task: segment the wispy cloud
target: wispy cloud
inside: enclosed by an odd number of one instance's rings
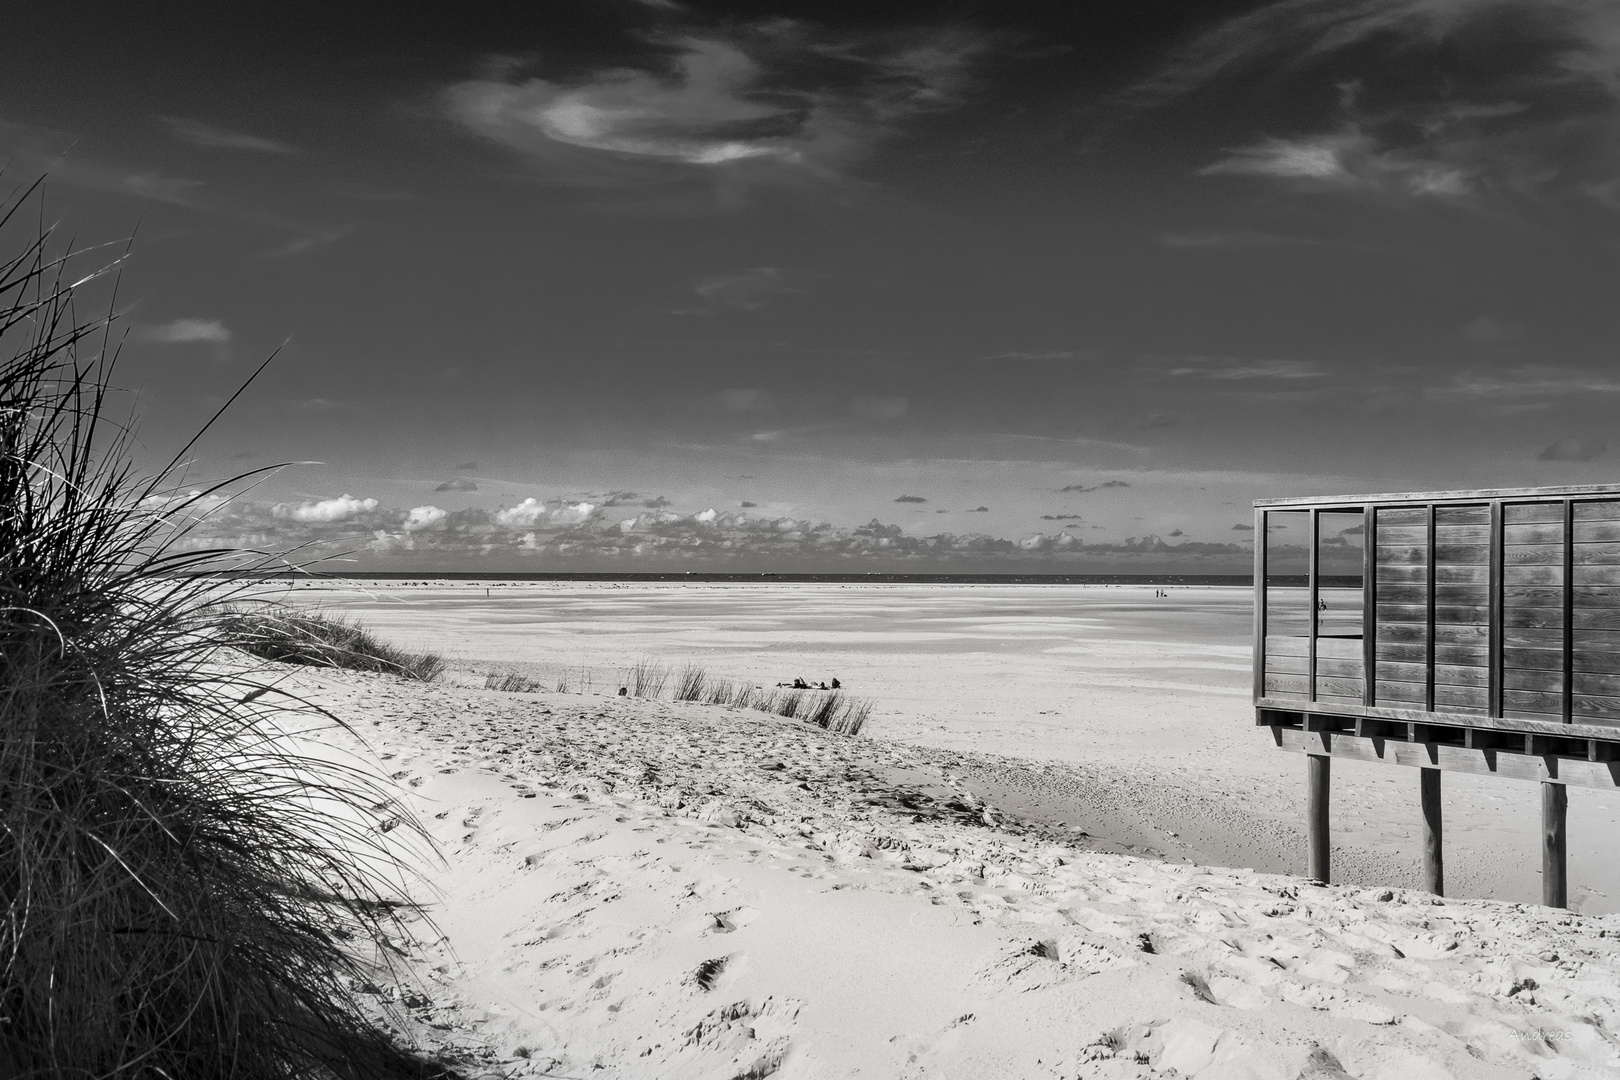
[[[184,141],[207,147],[287,155],[297,153],[296,148],[289,144],[275,140],[238,132],[191,119],[171,116],[158,116],[158,120],[168,127],[173,136]]]
[[[199,343],[228,344],[232,339],[232,333],[221,319],[179,318],[167,323],[143,328],[137,333],[139,337],[153,342],[166,344]]]
[[[1466,371],[1455,374],[1447,383],[1426,390],[1424,396],[1432,401],[1463,401],[1487,399],[1517,399],[1620,394],[1620,379],[1613,375],[1553,365],[1526,365],[1509,369]]]
[[[565,179],[571,155],[596,155],[620,166],[633,163],[712,169],[751,163],[826,173],[869,151],[911,116],[956,105],[968,84],[971,65],[990,45],[987,38],[954,28],[833,40],[792,19],[773,19],[717,31],[679,27],[649,40],[658,54],[639,65],[608,68],[570,79],[519,76],[515,72],[462,82],[446,91],[449,116],[469,130],[526,155]]]
[[[761,309],[779,298],[803,293],[807,291],[800,282],[804,274],[775,267],[756,267],[733,274],[715,275],[699,280],[692,288],[708,305],[696,311],[682,309],[676,313],[693,314],[711,314],[716,309],[751,311]]]
[[[1363,63],[1364,79],[1341,84],[1340,121],[1329,129],[1266,137],[1234,149],[1204,170],[1206,175],[1245,175],[1308,189],[1394,198],[1441,199],[1464,205],[1553,196],[1580,198],[1600,204],[1620,143],[1620,7],[1609,0],[1281,0],[1219,23],[1175,52],[1156,72],[1115,99],[1126,112],[1163,105],[1218,80],[1286,57],[1272,74],[1286,79],[1326,70],[1318,64],[1350,50],[1424,52],[1438,73],[1427,91],[1385,82],[1376,63]]]
[[[1250,359],[1222,357],[1187,356],[1171,361],[1155,360],[1148,366],[1158,368],[1162,374],[1173,377],[1190,378],[1223,382],[1281,381],[1313,380],[1326,377],[1329,372],[1325,365],[1311,361],[1284,359]]]

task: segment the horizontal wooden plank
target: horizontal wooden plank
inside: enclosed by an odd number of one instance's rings
[[[1375,564],[1374,580],[1380,590],[1389,585],[1412,584],[1423,584],[1427,582],[1429,574],[1426,562],[1411,564],[1389,564],[1381,563]]]
[[[1377,601],[1381,603],[1394,603],[1427,605],[1429,590],[1426,584],[1418,583],[1381,583],[1377,584],[1375,591]]]
[[[1458,605],[1485,607],[1489,605],[1489,590],[1485,585],[1445,583],[1435,585],[1435,598],[1437,605],[1447,606]]]
[[[1386,661],[1426,664],[1428,652],[1426,641],[1402,642],[1376,640],[1374,652],[1376,660],[1381,662]]]
[[[1504,666],[1530,671],[1562,670],[1564,649],[1562,638],[1554,640],[1549,639],[1541,648],[1504,648]]]
[[[1380,703],[1406,703],[1421,706],[1428,700],[1426,686],[1422,683],[1376,679],[1374,686],[1375,700]]]
[[[1572,680],[1572,690],[1577,695],[1620,698],[1620,673],[1598,673],[1575,671]]]
[[[1620,787],[1620,763],[1587,761],[1576,758],[1555,758],[1432,743],[1414,743],[1392,739],[1359,738],[1351,735],[1327,735],[1288,728],[1273,729],[1280,748],[1295,752],[1321,753],[1325,750],[1331,757],[1410,767],[1429,768],[1537,782],[1553,781],[1569,785],[1609,790]]]
[[[1482,645],[1488,641],[1488,629],[1485,625],[1465,624],[1435,624],[1434,637],[1437,644],[1458,645]],[[1418,643],[1426,641],[1428,629],[1424,624],[1379,623],[1377,627],[1376,640],[1380,642],[1393,642]],[[1541,631],[1521,631],[1525,633],[1538,633]]]
[[[1486,686],[1488,679],[1488,668],[1484,665],[1457,665],[1436,663],[1434,675],[1436,683],[1459,686]]]
[[[1264,679],[1265,692],[1269,696],[1309,697],[1309,680],[1307,676],[1267,675]]]
[[[1363,680],[1358,678],[1326,677],[1319,675],[1316,680],[1317,691],[1318,695],[1333,695],[1355,698],[1359,703],[1363,694]]]
[[[1577,630],[1573,633],[1573,650],[1574,666],[1579,670],[1598,672],[1620,671],[1620,634],[1612,631]]]
[[[1434,617],[1437,623],[1483,624],[1488,621],[1490,607],[1486,605],[1435,604]],[[1421,623],[1428,618],[1428,607],[1424,605],[1377,603],[1375,612],[1376,622],[1409,623]]]
[[[1586,521],[1620,521],[1620,500],[1576,501],[1574,505],[1574,517],[1577,522]]]
[[[1376,545],[1380,547],[1409,546],[1426,546],[1428,542],[1428,530],[1426,524],[1387,524],[1380,520],[1375,529]]]
[[[1364,662],[1359,657],[1355,659],[1324,657],[1319,656],[1317,662],[1317,674],[1323,676],[1346,677],[1360,678],[1364,677]]]
[[[1489,584],[1489,566],[1485,564],[1440,564],[1435,567],[1435,579],[1438,584]]]
[[[1375,574],[1381,572],[1386,567],[1400,566],[1427,565],[1429,554],[1427,547],[1406,545],[1391,545],[1379,544],[1375,549]]]
[[[1503,586],[1552,585],[1561,585],[1564,580],[1564,569],[1562,563],[1535,565],[1505,565],[1503,569]]]
[[[1585,608],[1577,607],[1572,614],[1572,624],[1576,629],[1612,631],[1620,630],[1620,609],[1612,608]]]
[[[1484,687],[1437,684],[1435,688],[1435,708],[1485,710],[1488,706],[1488,690]]]
[[[1575,544],[1620,542],[1620,522],[1576,521],[1573,531]]]
[[[1504,714],[1534,714],[1562,717],[1563,697],[1561,692],[1540,691],[1519,689],[1509,689],[1505,687],[1502,691],[1502,703]]]
[[[1564,590],[1560,585],[1536,586],[1514,584],[1516,585],[1504,585],[1502,592],[1504,604],[1508,606],[1529,607],[1541,607],[1561,609],[1564,602]]]
[[[1503,612],[1503,625],[1507,627],[1527,627],[1562,628],[1564,621],[1564,614],[1560,609],[1517,606],[1505,606]]]
[[[1557,522],[1544,524],[1505,524],[1503,528],[1503,541],[1506,546],[1541,545],[1563,545],[1565,538],[1561,515]]]
[[[1504,692],[1509,691],[1535,691],[1561,695],[1563,686],[1562,662],[1560,655],[1558,666],[1553,669],[1536,669],[1504,668],[1502,674]]]
[[[1446,524],[1436,521],[1436,545],[1487,545],[1490,540],[1490,530],[1487,524]]]
[[[1572,581],[1578,586],[1585,585],[1620,585],[1620,564],[1576,564],[1573,569]]]
[[[1503,644],[1505,648],[1558,649],[1563,648],[1563,635],[1561,629],[1514,627],[1509,626],[1503,629]]]
[[[1264,660],[1264,670],[1267,675],[1309,675],[1309,658],[1305,656],[1267,656]]]
[[[1611,566],[1620,564],[1620,543],[1580,543],[1573,546],[1573,561],[1578,566],[1605,565]]]
[[[1555,565],[1562,566],[1565,556],[1565,549],[1563,544],[1516,544],[1505,546],[1503,553],[1504,565]]]
[[[1540,648],[1514,647],[1503,647],[1503,662],[1505,666],[1527,669],[1546,670],[1562,667],[1563,650],[1561,641],[1548,641]]]
[[[1580,722],[1591,722],[1595,720],[1620,720],[1620,695],[1602,695],[1577,693],[1572,696],[1572,717]]]
[[[1320,703],[1327,704],[1335,704],[1354,707],[1362,705],[1363,701],[1361,695],[1350,696],[1327,694],[1319,694],[1316,700]]]
[[[1435,664],[1434,677],[1437,684],[1464,686],[1486,686],[1488,679],[1488,670],[1484,665],[1475,666]],[[1428,666],[1422,663],[1396,662],[1379,660],[1375,662],[1376,679],[1380,682],[1405,682],[1422,686],[1427,678]]]
[[[1364,655],[1362,638],[1358,637],[1352,638],[1334,638],[1320,637],[1317,641],[1317,657],[1322,658],[1326,657],[1359,659]]]
[[[1563,500],[1522,503],[1505,503],[1503,507],[1503,516],[1504,524],[1509,527],[1530,523],[1562,523],[1564,519]]]
[[[1428,669],[1427,664],[1419,662],[1403,662],[1375,660],[1375,678],[1380,681],[1396,681],[1414,683],[1421,685],[1425,683]]]
[[[1435,518],[1437,526],[1454,525],[1488,525],[1490,520],[1490,510],[1488,505],[1478,505],[1474,506],[1462,506],[1436,507]]]
[[[1375,512],[1376,527],[1381,529],[1387,525],[1394,526],[1425,525],[1427,521],[1427,510],[1421,507],[1378,507]]]
[[[1309,647],[1308,637],[1289,635],[1288,636],[1268,634],[1264,640],[1264,650],[1267,656],[1281,656],[1285,655],[1302,656],[1308,655]]]

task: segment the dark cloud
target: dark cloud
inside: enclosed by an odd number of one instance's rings
[[[1545,448],[1538,456],[1539,461],[1564,461],[1585,462],[1594,460],[1607,452],[1609,446],[1605,440],[1585,437],[1572,437],[1557,441]]]
[[[1177,529],[1168,534],[1171,537],[1178,538],[1186,535],[1182,529]]]
[[[743,501],[739,504],[741,508],[748,509],[757,507],[756,503],[748,501]]]
[[[906,494],[895,498],[893,501],[897,503],[926,503],[928,499],[915,495]]]
[[[1082,516],[1078,514],[1047,514],[1042,516],[1042,520],[1063,521],[1076,521],[1083,520]]]
[[[1058,490],[1064,493],[1084,493],[1107,489],[1127,488],[1131,486],[1129,482],[1114,480],[1091,486],[1078,484],[1064,486]]]
[[[434,490],[438,492],[465,492],[478,490],[478,485],[474,480],[463,477],[456,477],[437,485]]]
[[[989,507],[981,505],[966,512],[973,513],[978,513],[989,512]]]
[[[1249,524],[1238,523],[1232,526],[1232,531],[1254,531],[1254,527]]]

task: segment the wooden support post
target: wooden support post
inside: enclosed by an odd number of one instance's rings
[[[1436,768],[1420,768],[1420,794],[1422,814],[1424,820],[1423,841],[1423,885],[1426,890],[1438,896],[1444,896],[1441,791],[1441,770]]]
[[[1547,907],[1567,908],[1567,837],[1566,833],[1567,789],[1563,783],[1542,782],[1543,847],[1543,902]]]
[[[1329,796],[1331,758],[1324,754],[1307,754],[1307,819],[1308,873],[1309,877],[1324,884],[1330,883]]]

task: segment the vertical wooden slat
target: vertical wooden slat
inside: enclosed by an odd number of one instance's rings
[[[1320,510],[1313,507],[1309,512],[1308,525],[1308,603],[1309,611],[1308,634],[1308,682],[1309,700],[1315,701],[1317,697],[1317,636],[1319,625],[1319,598],[1318,565]]]
[[[1490,502],[1490,527],[1488,593],[1489,620],[1488,631],[1488,716],[1502,717],[1503,659],[1503,612],[1504,514],[1502,501],[1498,499]]]
[[[1375,690],[1376,686],[1375,670],[1376,654],[1375,644],[1376,622],[1376,582],[1374,519],[1374,507],[1366,504],[1363,508],[1362,536],[1364,548],[1363,567],[1363,605],[1362,642],[1364,687],[1363,692],[1363,705],[1371,707],[1376,704]]]
[[[1432,503],[1426,506],[1427,561],[1426,582],[1425,675],[1425,709],[1433,712],[1435,701],[1436,589],[1437,580],[1436,563],[1436,508]]]
[[[1572,722],[1573,690],[1573,670],[1574,534],[1574,502],[1566,498],[1563,502],[1564,532],[1563,547],[1563,598],[1562,717],[1565,723]]]
[[[1254,697],[1257,701],[1265,695],[1264,678],[1266,660],[1265,653],[1265,637],[1267,630],[1266,606],[1267,602],[1266,584],[1268,533],[1268,512],[1256,507],[1254,514],[1255,557],[1254,562]]]

